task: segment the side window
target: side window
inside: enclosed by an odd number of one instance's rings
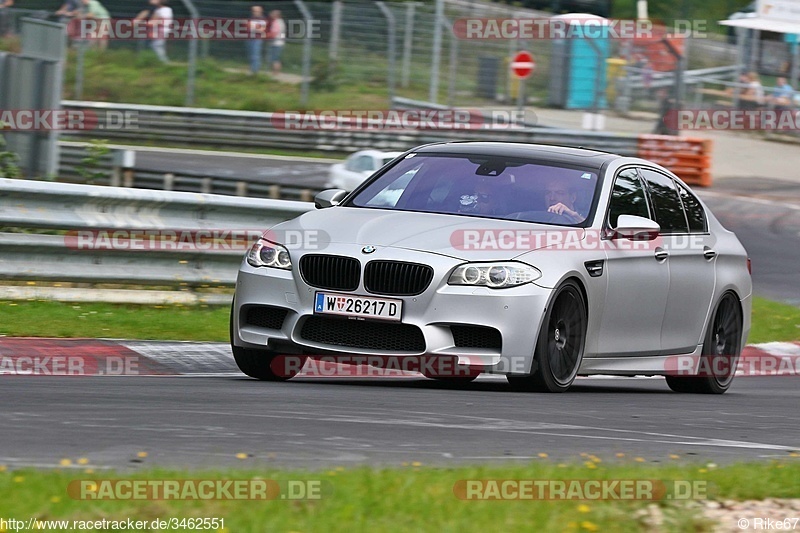
[[[707,231],[706,224],[706,218],[704,209],[696,197],[684,186],[678,183],[678,189],[688,221],[690,232],[695,233],[702,233]]]
[[[646,169],[640,169],[643,176],[646,181],[650,191],[650,196],[653,203],[656,219],[664,233],[688,233],[688,226],[683,208],[672,178],[661,173]]]
[[[356,162],[356,170],[363,171],[371,171],[376,170],[375,164],[373,158],[365,155],[358,158]]]
[[[650,218],[645,194],[642,184],[635,169],[631,168],[622,171],[616,178],[612,191],[609,206],[609,227],[614,228],[617,226],[617,220],[620,215],[634,215],[646,218]]]

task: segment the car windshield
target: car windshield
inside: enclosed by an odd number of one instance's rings
[[[357,193],[346,205],[352,206],[434,213],[441,213],[562,225],[580,225],[586,220],[596,189],[598,175],[596,169],[545,163],[518,158],[472,155],[410,154],[385,173]]]

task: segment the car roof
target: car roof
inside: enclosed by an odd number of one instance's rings
[[[550,145],[507,142],[479,142],[466,141],[462,142],[447,142],[430,144],[412,150],[417,153],[432,153],[462,155],[479,155],[528,158],[546,162],[572,164],[600,168],[605,163],[624,157],[620,155],[590,149]]]

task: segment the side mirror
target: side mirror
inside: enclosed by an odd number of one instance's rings
[[[347,191],[340,189],[329,189],[320,192],[315,196],[314,201],[315,206],[317,209],[321,209],[338,205],[344,198],[347,194]]]
[[[650,219],[633,215],[619,215],[617,225],[613,230],[613,238],[626,238],[632,240],[652,240],[658,237],[660,233],[660,225],[656,222]]]

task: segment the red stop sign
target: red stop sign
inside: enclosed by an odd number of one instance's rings
[[[526,51],[521,51],[516,54],[512,60],[511,65],[511,69],[515,76],[521,79],[529,77],[532,73],[535,67],[535,62],[532,54]]]

